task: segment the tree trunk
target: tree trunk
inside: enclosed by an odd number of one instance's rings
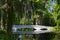
[[[5,29],[3,27],[3,10],[1,10],[1,28],[0,26],[1,30]]]
[[[8,16],[7,27],[7,32],[9,40],[13,40],[11,39],[12,35],[11,31],[12,25],[12,3],[11,5],[12,1],[11,3],[12,0],[7,0],[7,6],[8,4],[7,9]]]
[[[1,9],[0,11],[0,30],[1,28]]]

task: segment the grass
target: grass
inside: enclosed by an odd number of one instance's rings
[[[12,38],[7,35],[7,32],[3,31],[4,30],[0,30],[0,40],[13,40],[13,35]]]
[[[0,40],[7,40],[7,35],[5,31],[0,30]]]

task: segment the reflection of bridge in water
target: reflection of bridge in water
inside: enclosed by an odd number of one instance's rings
[[[12,30],[13,34],[39,34],[52,32],[54,31],[49,29],[54,27],[47,26],[35,25],[13,25]],[[19,29],[23,28],[21,29],[26,28],[30,28],[31,29],[32,28],[36,30],[30,31],[20,31],[16,30]]]

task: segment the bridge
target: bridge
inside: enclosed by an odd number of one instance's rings
[[[49,26],[36,25],[13,25],[12,28],[12,33],[15,34],[39,34],[52,32],[54,31],[49,29],[54,28]],[[35,29],[31,31],[20,31],[17,29],[23,29],[24,28],[28,28],[33,29],[31,28]]]

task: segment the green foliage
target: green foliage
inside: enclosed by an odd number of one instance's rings
[[[9,37],[6,31],[0,30],[0,40],[14,40],[13,34],[12,37]]]
[[[60,4],[60,0],[57,0],[57,3]]]
[[[36,23],[40,25],[42,23],[42,25],[53,26],[56,28],[57,35],[56,36],[59,36],[54,38],[53,40],[55,39],[55,40],[59,40],[60,34],[59,33],[60,33],[59,29],[60,30],[60,0],[54,0],[57,2],[55,5],[52,5],[51,0],[47,0],[47,1],[46,0],[21,0],[20,2],[19,0],[12,0],[12,5],[13,5],[13,13],[12,13],[12,18],[11,19],[12,19],[12,25],[16,25],[16,24],[26,24],[27,25],[27,24],[34,24],[35,23],[36,24]],[[6,9],[0,9],[0,10],[3,10],[3,12],[0,12],[0,16],[2,13],[5,13],[3,14],[3,24],[5,28],[5,25],[7,24],[8,14],[7,14],[7,10],[6,10],[7,8]],[[0,36],[1,39],[0,40],[10,40],[5,37],[8,37],[8,36],[6,36],[7,35],[5,32],[2,31],[0,31],[0,35],[2,35]],[[0,7],[7,2],[5,2],[6,0],[0,0]],[[52,12],[51,11],[49,12],[49,10],[48,10],[50,6],[53,6],[54,7],[54,10]],[[44,1],[46,1],[44,5]],[[37,36],[38,38],[37,39],[39,38],[39,36]],[[34,20],[36,20],[35,22]],[[25,30],[25,29],[22,29]],[[23,37],[24,38],[25,36]],[[13,37],[11,38],[12,39]],[[1,20],[0,21],[1,22]],[[1,37],[1,36],[3,36]],[[4,10],[5,10],[5,11]],[[0,17],[1,17],[1,16]],[[1,19],[1,18],[0,18]],[[28,29],[27,29],[28,30]],[[58,30],[58,31],[57,31]],[[6,34],[6,35],[5,35]],[[26,40],[26,39],[25,39]],[[52,39],[51,40],[52,40]]]
[[[7,35],[5,31],[0,30],[0,40],[8,40],[7,37]]]
[[[43,21],[43,25],[50,26],[56,26],[56,21],[55,23],[54,17],[53,19],[51,14],[45,14],[44,17]]]
[[[31,28],[22,28],[17,30],[21,31],[25,31],[28,32],[29,31],[33,31],[35,29]]]

